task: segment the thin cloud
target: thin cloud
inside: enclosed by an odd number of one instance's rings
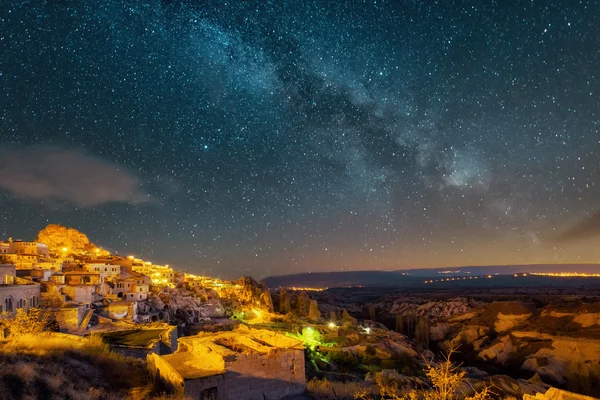
[[[600,236],[600,212],[594,214],[585,220],[581,221],[571,228],[557,236],[554,241],[558,243],[568,242],[587,239],[596,236]]]
[[[114,163],[88,154],[83,151],[44,146],[20,150],[7,150],[0,152],[0,189],[4,189],[16,197],[24,199],[43,200],[63,200],[81,207],[91,207],[112,202],[121,202],[135,204],[148,203],[152,199],[144,192],[136,176]]]

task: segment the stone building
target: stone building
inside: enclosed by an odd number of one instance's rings
[[[120,278],[115,279],[109,284],[111,285],[110,294],[116,295],[118,298],[122,298],[128,300],[143,300],[147,299],[150,288],[150,278],[144,275],[133,272],[127,272],[123,271]]]
[[[232,332],[224,332],[180,338],[178,350],[173,354],[162,356],[151,354],[147,358],[149,367],[158,384],[172,394],[203,400],[225,400],[229,399],[246,400],[280,399],[285,396],[302,393],[305,388],[304,350],[301,341],[267,330],[251,330],[244,327]]]
[[[101,277],[98,273],[82,271],[67,271],[63,273],[57,273],[51,276],[48,282],[42,281],[43,289],[42,297],[45,305],[51,305],[55,307],[68,303],[74,305],[71,303],[88,304],[102,299],[103,285],[101,282]]]
[[[27,309],[40,306],[40,285],[31,281],[17,277],[16,274],[16,267],[13,265],[0,264],[0,312],[14,312],[19,308],[23,308]]]
[[[49,257],[49,249],[47,245],[42,243],[36,242],[27,242],[19,240],[13,241],[8,240],[11,247],[12,252],[19,254],[23,254],[34,255],[40,257]]]
[[[90,263],[84,265],[84,269],[89,272],[98,273],[101,277],[101,281],[103,282],[111,280],[120,276],[121,272],[121,266],[112,264],[104,263]]]
[[[11,252],[10,246],[11,245],[7,242],[0,241],[0,254],[6,254]]]

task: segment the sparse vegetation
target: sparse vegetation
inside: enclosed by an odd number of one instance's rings
[[[4,332],[4,337],[17,338],[27,335],[39,335],[44,331],[48,322],[48,313],[38,308],[32,308],[27,311],[23,308],[19,308],[13,313],[4,312],[0,314],[0,327]]]
[[[454,350],[450,349],[441,362],[437,363],[427,361],[425,373],[431,384],[431,389],[410,389],[399,387],[397,382],[381,374],[376,376],[375,382],[378,388],[377,397],[393,400],[454,400],[458,399],[471,400],[485,400],[490,399],[492,394],[489,386],[484,386],[481,390],[470,396],[467,396],[462,389],[466,373],[458,368],[451,360],[451,356]],[[370,400],[375,398],[372,393],[363,390],[355,394],[355,399],[366,400]]]
[[[58,334],[37,335],[25,334],[0,344],[0,375],[0,399],[47,398],[98,399],[116,399],[125,398],[133,388],[147,387],[149,383],[144,363],[139,360],[130,359],[111,353],[99,337],[81,338]]]

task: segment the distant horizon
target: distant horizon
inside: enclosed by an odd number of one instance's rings
[[[132,255],[145,261],[151,261],[156,264],[163,265],[167,264],[175,269],[194,274],[203,274],[210,276],[221,277],[225,279],[234,280],[245,275],[252,277],[257,276],[256,279],[261,280],[273,277],[288,276],[307,274],[351,273],[368,272],[396,272],[420,270],[469,269],[467,268],[506,268],[524,266],[590,266],[600,266],[600,262],[548,262],[526,263],[498,264],[445,265],[439,266],[408,266],[404,268],[396,268],[384,269],[380,268],[368,269],[320,270],[313,270],[294,273],[286,273],[262,275],[255,275],[250,270],[242,271],[237,275],[231,274],[227,276],[219,271],[203,271],[191,266],[185,266],[181,267],[161,256],[155,257],[153,261],[143,256],[117,250],[113,252],[106,247],[102,246],[97,243],[84,232],[80,231],[75,227],[63,225],[68,228],[73,228],[86,235],[91,243],[108,251],[113,255],[123,256],[124,257]],[[12,238],[13,240],[34,241],[37,237],[40,229],[31,240],[9,235],[6,239],[0,238],[0,241]],[[62,225],[57,223],[49,223],[42,228],[43,229],[49,225]],[[154,262],[157,258],[160,262]],[[582,272],[580,271],[569,271],[572,272]]]
[[[316,274],[343,273],[359,273],[363,272],[367,273],[374,272],[396,272],[428,270],[444,270],[476,268],[501,268],[505,267],[509,268],[514,267],[524,267],[561,266],[598,266],[600,269],[600,262],[596,263],[550,263],[506,264],[473,265],[463,266],[447,266],[424,268],[413,268],[389,270],[378,269],[370,270],[363,270],[359,269],[355,270],[335,270],[313,271],[281,275],[270,275],[273,276]],[[581,271],[569,271],[575,273]]]

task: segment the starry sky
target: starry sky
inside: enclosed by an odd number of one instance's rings
[[[373,0],[367,1],[126,1],[1,1],[0,7],[0,237],[31,239],[49,222],[79,228],[101,247],[194,272],[233,278],[245,273],[259,277],[299,272],[528,263],[597,262],[600,258],[599,220],[600,180],[600,3],[592,0],[462,1]]]

